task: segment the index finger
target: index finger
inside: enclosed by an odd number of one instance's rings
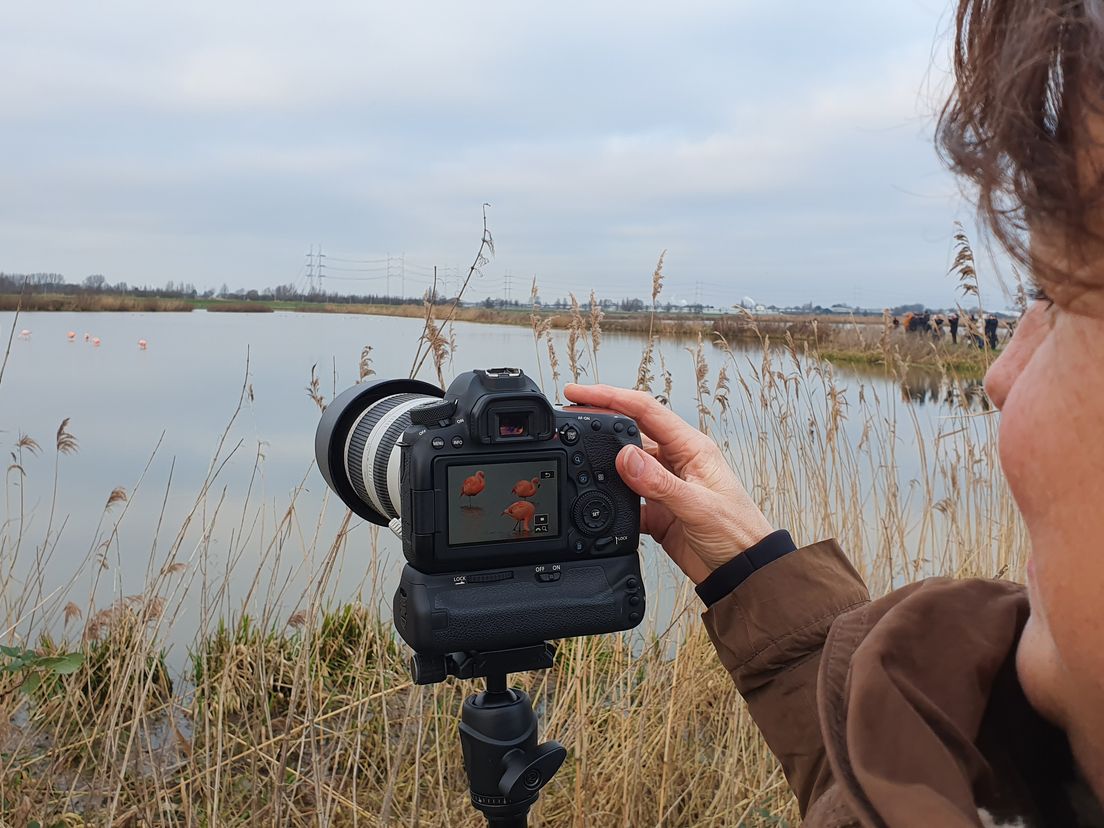
[[[572,402],[615,410],[633,418],[674,462],[680,465],[712,445],[708,438],[672,411],[644,392],[605,385],[581,385],[572,383],[565,386],[564,393]]]

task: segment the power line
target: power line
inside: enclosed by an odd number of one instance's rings
[[[328,257],[332,261],[355,264],[378,264],[387,262],[387,258],[371,259],[354,259],[334,257]]]

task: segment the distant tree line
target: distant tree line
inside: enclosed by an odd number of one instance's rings
[[[73,295],[83,293],[110,294],[123,294],[142,297],[155,296],[178,298],[194,298],[199,295],[195,286],[191,283],[169,281],[162,287],[144,286],[132,286],[122,281],[112,284],[101,274],[92,274],[86,277],[79,283],[69,283],[61,273],[42,273],[20,274],[0,272],[0,293],[8,294],[22,292],[44,294],[43,293]],[[215,292],[211,290],[204,295],[213,296]]]
[[[0,273],[0,293],[9,294],[21,292],[74,295],[83,293],[122,294],[140,297],[158,297],[188,299],[227,299],[251,301],[274,301],[308,303],[392,305],[421,305],[427,297],[403,297],[375,294],[337,294],[303,289],[291,283],[260,289],[231,289],[225,282],[219,290],[210,289],[200,292],[193,283],[169,281],[162,286],[130,285],[122,281],[111,284],[103,274],[90,274],[78,283],[71,283],[60,273]],[[605,312],[643,313],[651,310],[651,303],[640,298],[600,299],[599,306]],[[665,313],[701,314],[718,309],[713,306],[699,303],[687,304],[664,302],[656,308]],[[478,305],[490,309],[524,309],[530,306],[528,298],[523,300],[486,297]],[[771,310],[817,314],[838,314],[841,310],[808,303],[795,308]],[[926,308],[922,303],[898,305],[890,310],[894,316],[923,312]],[[569,298],[561,297],[550,303],[538,301],[544,308],[564,312],[572,306]],[[456,299],[434,291],[429,298],[433,304],[439,305],[452,303]],[[579,297],[579,305],[582,310],[590,311],[589,297]],[[848,309],[857,315],[881,312]]]
[[[35,273],[29,274],[0,272],[0,293],[7,294],[22,292],[74,295],[83,293],[104,294],[124,294],[133,296],[193,299],[228,299],[254,301],[277,301],[343,304],[378,304],[382,305],[423,304],[425,297],[399,297],[374,294],[356,294],[340,295],[302,290],[290,283],[262,289],[231,289],[225,282],[219,290],[210,289],[200,292],[193,283],[168,281],[162,286],[130,285],[122,281],[111,284],[103,274],[91,274],[78,283],[69,283],[61,273]],[[435,291],[430,298],[434,304],[445,304],[453,300]]]

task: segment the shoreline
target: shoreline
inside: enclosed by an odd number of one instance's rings
[[[601,316],[600,332],[676,338],[701,336],[710,339],[736,342],[791,341],[808,345],[820,358],[833,364],[917,368],[952,373],[969,379],[982,376],[993,358],[991,353],[960,345],[931,347],[930,338],[894,332],[888,352],[880,341],[868,341],[861,331],[882,327],[882,317],[754,316],[739,314],[702,315],[685,313],[664,313],[608,311]],[[362,304],[331,302],[195,299],[94,294],[1,294],[0,311],[41,312],[154,312],[189,313],[195,310],[223,313],[271,313],[277,311],[301,313],[366,315],[424,319],[425,311],[423,304]],[[533,328],[535,318],[547,328],[566,331],[574,325],[571,309],[457,307],[452,320],[481,324],[499,324]],[[448,314],[449,304],[434,306],[440,317]],[[590,312],[581,314],[581,324],[589,330]]]

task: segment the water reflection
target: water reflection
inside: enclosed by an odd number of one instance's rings
[[[982,378],[963,378],[946,374],[934,369],[917,366],[911,366],[904,371],[894,371],[878,365],[847,365],[834,368],[836,374],[842,377],[852,375],[869,380],[896,383],[902,402],[924,406],[928,405],[977,413],[992,411],[992,404],[985,392]]]
[[[920,405],[929,404],[961,409],[972,412],[988,412],[992,407],[981,380],[964,380],[922,370],[909,370],[899,384],[902,400]]]

